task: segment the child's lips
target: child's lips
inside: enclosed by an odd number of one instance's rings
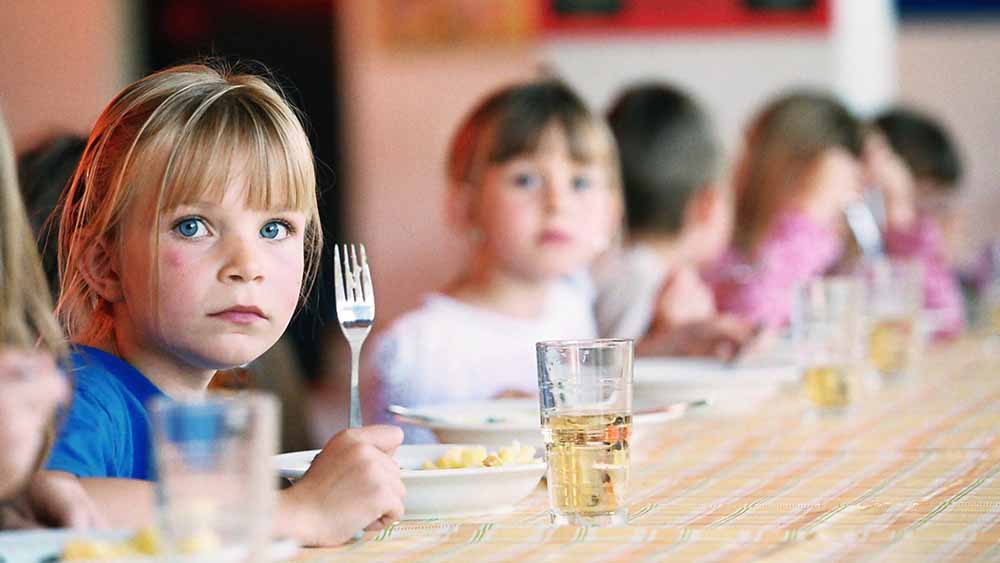
[[[566,232],[556,229],[548,229],[543,231],[539,238],[540,242],[543,244],[565,244],[572,241],[572,237]]]
[[[251,306],[234,306],[218,312],[209,314],[210,317],[216,318],[237,324],[248,325],[260,321],[264,321],[269,318],[259,308]]]

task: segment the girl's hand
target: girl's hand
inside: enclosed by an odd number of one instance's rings
[[[51,356],[37,352],[0,348],[0,452],[0,499],[8,498],[24,485],[39,459],[47,425],[51,423],[55,408],[69,398],[70,389]]]
[[[753,346],[759,332],[755,327],[735,317],[727,316],[721,316],[710,319],[677,325],[668,330],[650,331],[636,344],[636,356],[673,356],[710,357],[723,361],[731,361],[747,348]]]
[[[335,435],[326,445],[302,478],[290,488],[283,491],[277,523],[277,533],[295,537],[307,546],[326,545],[337,545],[345,542],[362,529],[377,530],[399,519],[404,511],[405,488],[400,478],[400,468],[391,456],[402,442],[403,434],[399,427],[380,425],[346,430]]]
[[[804,180],[799,204],[805,213],[820,223],[831,227],[841,222],[843,209],[849,204],[861,197],[863,189],[863,172],[859,162],[851,153],[841,148],[830,148],[819,156]]]
[[[866,137],[864,148],[864,157],[867,179],[883,194],[887,219],[891,227],[902,228],[909,226],[916,217],[916,189],[913,177],[904,161],[894,152],[882,134],[872,133]]]
[[[668,331],[674,327],[706,320],[714,316],[716,312],[714,298],[711,290],[701,279],[697,272],[690,268],[682,268],[675,271],[664,283],[657,298],[652,323],[652,331]]]
[[[63,472],[39,471],[30,480],[27,487],[11,506],[11,511],[6,514],[5,525],[9,527],[30,528],[38,526],[82,529],[107,528],[106,520],[84,488],[76,476]]]

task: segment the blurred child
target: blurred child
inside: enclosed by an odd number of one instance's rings
[[[59,405],[68,399],[70,387],[57,367],[56,359],[65,357],[66,347],[60,328],[52,313],[52,305],[20,196],[10,140],[3,122],[0,118],[0,528],[46,525],[61,526],[88,526],[100,522],[86,494],[75,480],[35,473],[47,455],[54,427],[54,414]]]
[[[629,246],[623,254],[602,264],[596,312],[601,336],[641,339],[637,351],[663,354],[700,352],[689,347],[695,344],[711,353],[711,346],[728,339],[733,350],[750,330],[735,319],[718,319],[711,289],[701,281],[698,269],[716,259],[729,244],[731,213],[727,187],[719,180],[720,150],[707,117],[690,96],[669,86],[651,83],[637,85],[625,91],[612,105],[608,119],[619,148]],[[652,329],[667,336],[653,335],[642,340]],[[689,341],[694,332],[699,332],[698,343]],[[649,350],[651,341],[662,344]]]
[[[861,194],[862,172],[859,160],[862,140],[859,123],[842,104],[827,94],[800,92],[782,96],[768,104],[751,123],[745,138],[745,146],[733,178],[736,203],[733,244],[709,273],[719,309],[773,329],[786,324],[790,313],[793,287],[798,283],[828,271],[840,259],[846,233],[843,227],[843,208]]]
[[[471,254],[463,274],[441,292],[427,296],[422,306],[398,319],[372,346],[374,371],[365,381],[366,417],[383,421],[387,404],[410,406],[515,395],[532,396],[538,391],[534,343],[546,339],[591,338],[597,336],[588,268],[616,233],[621,207],[617,176],[618,164],[613,140],[603,124],[566,85],[552,80],[518,84],[495,92],[478,104],[460,125],[452,141],[447,165],[449,217],[471,242]],[[407,429],[407,441],[431,441],[434,437],[417,429]]]
[[[136,527],[151,521],[153,464],[147,400],[160,396],[180,398],[201,396],[216,371],[247,364],[265,352],[280,338],[316,269],[322,238],[317,209],[314,165],[310,145],[298,117],[279,92],[260,77],[189,64],[161,71],[126,87],[100,115],[63,202],[58,238],[62,291],[57,309],[74,345],[72,357],[78,390],[47,467],[55,473],[76,475],[117,527]],[[403,437],[397,428],[372,427],[342,432],[331,439],[303,478],[281,494],[275,531],[308,544],[340,543],[365,526],[378,527],[401,516],[404,490],[391,455]]]
[[[946,240],[956,238],[957,220],[953,207],[961,172],[961,162],[955,147],[944,128],[931,117],[906,108],[897,108],[885,112],[873,121],[873,126],[865,141],[865,162],[870,180],[883,195],[885,209],[887,250],[891,255],[917,260],[922,263],[925,279],[925,309],[932,314],[936,337],[955,336],[964,326],[963,300],[957,277],[953,271]]]

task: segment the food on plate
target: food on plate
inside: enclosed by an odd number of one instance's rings
[[[156,529],[151,527],[141,529],[132,537],[119,541],[87,539],[76,539],[69,541],[64,547],[60,561],[105,561],[142,556],[155,556],[163,553],[162,541]]]
[[[478,446],[454,447],[447,450],[443,456],[436,460],[429,460],[424,462],[422,469],[453,469],[479,467],[493,467],[526,464],[535,462],[535,448],[531,446],[523,446],[516,440],[509,446],[500,448],[498,452],[488,452],[484,446]]]

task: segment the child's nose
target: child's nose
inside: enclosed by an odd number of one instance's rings
[[[546,187],[545,201],[546,209],[550,212],[555,213],[561,210],[566,204],[569,188],[561,183],[552,182]]]
[[[220,273],[220,281],[225,283],[234,282],[245,282],[258,281],[263,278],[263,271],[251,244],[241,239],[235,239],[228,245],[226,262]]]

